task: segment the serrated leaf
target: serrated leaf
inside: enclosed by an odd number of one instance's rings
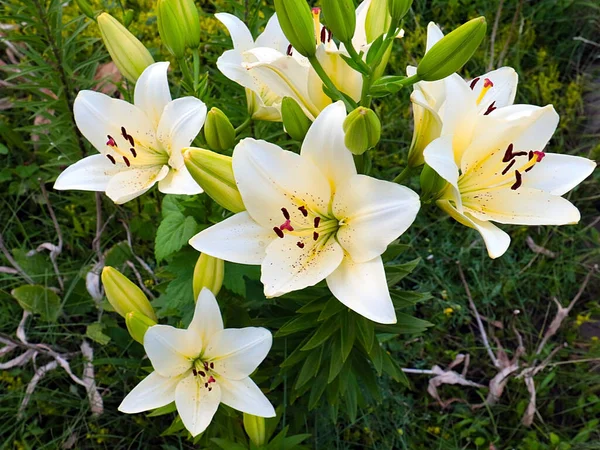
[[[194,307],[193,286],[193,273],[198,254],[199,253],[190,248],[180,252],[174,256],[165,270],[175,277],[170,281],[164,293],[158,298],[152,302],[157,312],[158,317],[164,317],[176,314],[177,316],[182,317],[185,311],[192,312]]]
[[[110,342],[111,338],[103,333],[104,325],[100,323],[94,323],[87,326],[86,331],[86,336],[92,340],[102,345],[106,345]]]
[[[23,309],[40,315],[41,319],[45,321],[52,322],[56,321],[61,311],[61,301],[57,294],[49,289],[39,285],[26,285],[13,289],[11,293]]]
[[[307,383],[311,379],[316,375],[319,369],[322,355],[323,351],[323,346],[310,352],[306,358],[298,376],[295,386],[295,389],[299,389]]]
[[[256,280],[260,279],[260,266],[236,264],[227,262],[225,264],[225,274],[223,284],[225,288],[238,295],[245,297],[247,292],[246,287],[246,278],[252,280]]]
[[[318,313],[312,313],[310,314],[304,314],[300,316],[294,318],[287,322],[275,333],[275,337],[281,337],[285,336],[305,330],[309,328],[316,327],[317,323]]]
[[[347,309],[347,307],[341,303],[337,298],[331,298],[325,305],[320,315],[319,316],[318,321],[322,321],[326,320],[335,315],[338,314]]]
[[[349,355],[353,347],[356,335],[356,327],[353,315],[347,314],[344,321],[342,322],[341,331],[341,342],[342,360],[345,362]]]
[[[176,195],[165,195],[162,202],[162,206],[161,210],[163,219],[172,214],[183,214],[185,208],[180,203],[182,196]]]
[[[334,317],[324,322],[323,322],[306,344],[302,348],[301,350],[304,351],[310,350],[320,345],[334,333],[339,327],[339,321]]]
[[[413,260],[406,263],[401,264],[389,265],[385,266],[386,278],[388,286],[392,287],[412,272],[417,266],[421,260],[421,258],[417,258]]]
[[[194,218],[190,216],[187,217],[180,213],[171,213],[162,220],[157,230],[155,241],[155,255],[158,262],[171,255],[179,250],[188,243],[189,239],[195,235],[198,231],[198,226]]]

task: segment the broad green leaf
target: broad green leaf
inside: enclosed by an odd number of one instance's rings
[[[225,288],[238,295],[246,298],[246,278],[254,280],[260,279],[260,266],[245,265],[226,262],[225,265],[225,275],[223,283]]]
[[[110,337],[103,333],[104,325],[100,323],[94,323],[87,326],[86,331],[86,336],[95,342],[101,345],[105,345],[109,343],[111,339]]]
[[[198,231],[198,226],[194,218],[190,216],[187,217],[180,213],[171,213],[162,220],[157,230],[155,241],[155,254],[157,261],[160,261],[181,249]]]
[[[190,247],[174,256],[171,261],[165,269],[165,271],[173,275],[173,279],[168,284],[163,294],[152,303],[156,310],[159,318],[175,314],[179,316],[183,316],[183,311],[192,312],[194,307],[193,286],[193,273],[196,261],[198,257],[198,253]]]
[[[22,308],[33,313],[39,314],[44,321],[52,322],[56,321],[61,311],[61,299],[51,290],[39,285],[25,285],[14,289],[11,293],[16,299]]]

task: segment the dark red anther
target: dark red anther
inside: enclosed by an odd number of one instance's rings
[[[302,213],[304,217],[307,217],[308,216],[308,212],[305,206],[302,206],[297,209]]]
[[[502,162],[506,162],[505,163],[518,156],[523,156],[528,154],[524,151],[513,153],[513,149],[514,147],[512,143],[508,146],[502,161]]]
[[[299,241],[295,244],[301,249],[303,249],[305,245],[305,244]]]
[[[316,241],[317,241],[319,237],[319,233],[315,232],[313,232],[313,240]]]
[[[207,374],[203,371],[199,371],[199,374],[203,377],[207,376],[205,375]]]
[[[329,43],[332,39],[332,31],[329,29],[327,29],[328,37],[327,36],[327,40]]]
[[[127,166],[128,167],[130,167],[131,163],[130,165],[130,162],[127,157],[123,156],[123,158],[122,156],[123,160]]]
[[[322,27],[320,34],[320,39],[322,43],[324,43],[326,42],[327,32],[326,28],[324,27]]]
[[[513,159],[507,167],[502,171],[502,175],[505,175],[511,168],[515,163],[517,161]]]
[[[127,138],[131,146],[134,147],[135,145],[135,143],[133,137],[130,135],[129,134]]]
[[[472,91],[475,87],[477,83],[480,79],[480,77],[476,77],[478,78],[473,79],[470,84],[470,88]]]
[[[286,208],[281,208],[281,210],[285,219],[288,220],[290,220],[290,216],[289,213]]]
[[[493,87],[494,85],[492,81],[488,78],[485,78],[484,81],[484,88],[486,88]]]
[[[205,388],[209,387],[208,386],[208,383],[205,383]]]
[[[214,364],[212,361],[210,364],[210,368],[213,369],[214,369]]]
[[[280,238],[284,238],[284,234],[283,231],[279,228],[278,227],[274,227],[273,230],[277,235]]]
[[[522,178],[521,174],[517,169],[515,172],[516,182],[511,186],[511,190],[516,190],[521,186],[522,182]]]
[[[321,218],[318,216],[314,218],[314,228],[318,228],[320,223]]]
[[[495,106],[495,102],[494,100],[488,107],[484,114],[484,115],[488,115],[493,112],[493,111],[497,109]]]
[[[295,230],[291,224],[291,222],[288,218],[279,228],[281,230],[286,230],[291,232]]]
[[[194,376],[197,376],[198,374],[197,370],[194,368],[192,370]]]
[[[286,54],[288,55],[286,56],[292,56],[293,52],[293,48],[291,44],[289,44],[287,48]]]
[[[121,135],[122,135],[124,139],[128,139],[128,135],[126,130],[122,125],[121,130]]]
[[[133,147],[129,149],[132,154],[132,155],[135,159],[137,157],[137,153],[135,149]]]
[[[108,154],[105,156],[110,160],[113,165],[117,164],[116,163],[115,159],[112,155]]]
[[[212,387],[209,387],[208,390],[209,392],[212,391]]]
[[[116,147],[117,145],[113,137],[109,135],[107,135],[107,137],[108,141],[107,141],[106,145],[113,147]]]

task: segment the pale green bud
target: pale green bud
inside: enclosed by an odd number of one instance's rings
[[[194,49],[198,47],[200,43],[200,22],[197,8],[192,0],[158,0],[157,7],[157,15],[159,32],[162,41],[170,53],[179,59],[184,57],[186,48]]]
[[[421,194],[421,198],[424,203],[438,198],[447,185],[447,181],[438,174],[429,166],[425,164],[420,176]]]
[[[335,37],[341,42],[345,43],[351,41],[354,35],[356,24],[356,16],[353,0],[321,0],[321,7],[327,26]]]
[[[391,19],[387,6],[387,0],[372,0],[367,12],[365,27],[367,42],[371,43],[377,39],[380,36],[386,33],[390,27]]]
[[[101,277],[107,299],[118,314],[125,318],[127,314],[132,311],[139,313],[153,320],[157,319],[153,308],[143,291],[126,277],[117,270],[109,266],[104,266]]]
[[[316,51],[316,26],[313,13],[311,11],[306,0],[275,0],[274,2],[278,21],[286,37],[296,51],[306,57],[311,57],[315,55]],[[318,13],[315,18],[318,24]]]
[[[311,124],[310,119],[305,114],[301,108],[295,100],[289,97],[284,97],[282,104],[281,110],[283,123],[286,131],[294,140],[301,141],[303,140]]]
[[[185,164],[191,176],[213,200],[226,209],[235,213],[246,210],[235,181],[232,165],[232,158],[209,150],[194,148],[189,148],[184,154]]]
[[[459,70],[472,56],[482,41],[485,35],[487,25],[484,17],[479,17],[469,21],[445,36],[432,47],[424,56],[417,68],[417,75],[420,80],[429,81],[434,81],[445,78]]]
[[[136,311],[132,311],[127,313],[125,317],[126,325],[131,337],[136,341],[143,345],[144,342],[143,339],[146,332],[149,328],[157,324],[157,322]]]
[[[80,11],[86,16],[91,19],[95,21],[96,19],[94,11],[89,3],[85,0],[75,0],[75,2]]]
[[[224,277],[224,261],[206,254],[202,253],[198,259],[194,269],[193,282],[194,300],[196,301],[202,289],[206,287],[216,296],[221,289]]]
[[[144,70],[150,65],[155,63],[150,53],[138,39],[131,33],[117,20],[107,13],[103,13],[98,16],[97,21],[105,47],[106,47],[113,61],[123,76],[130,81],[135,83]]]
[[[370,109],[363,107],[358,107],[347,116],[343,124],[343,128],[345,133],[345,145],[354,155],[360,155],[369,149],[373,147],[379,142],[381,134],[381,123],[375,112]]]
[[[259,447],[263,446],[265,444],[266,436],[265,418],[256,416],[245,413],[243,413],[243,420],[244,428],[246,432],[250,438],[253,444]]]
[[[204,128],[204,135],[208,145],[212,150],[221,151],[231,148],[234,144],[236,135],[235,130],[228,118],[220,109],[214,107],[208,112]]]
[[[391,17],[392,23],[399,24],[400,22],[408,12],[412,6],[413,0],[387,0],[388,11]]]

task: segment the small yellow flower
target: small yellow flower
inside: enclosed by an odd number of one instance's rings
[[[576,322],[576,326],[578,326],[578,327],[584,324],[585,323],[590,322],[591,318],[590,320],[591,313],[586,313],[588,314],[579,314],[577,317]]]
[[[454,313],[454,309],[450,307],[448,307],[443,310],[445,311],[443,311],[446,316],[449,317]]]

